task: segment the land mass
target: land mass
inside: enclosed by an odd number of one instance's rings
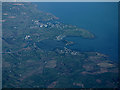
[[[46,13],[37,9],[35,4],[31,3],[10,3],[6,2],[8,3],[3,3],[3,14],[2,12],[3,20],[2,19],[3,27],[3,35],[2,39],[3,45],[3,88],[99,88],[97,87],[106,88],[116,88],[118,83],[117,76],[118,78],[118,70],[117,63],[113,62],[114,61],[109,60],[109,56],[103,54],[98,52],[81,52],[69,49],[69,48],[65,47],[72,44],[74,44],[74,42],[64,40],[65,37],[72,36],[79,37],[87,39],[91,39],[95,38],[94,34],[86,30],[80,28],[76,26],[72,25],[65,24],[59,21],[59,18],[50,13]]]

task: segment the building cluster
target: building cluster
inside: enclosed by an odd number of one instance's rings
[[[56,36],[57,41],[58,40],[61,40],[65,37],[67,36],[64,35],[58,35],[60,36]]]
[[[65,47],[64,46],[64,50],[61,50],[57,49],[57,52],[61,54],[68,54],[75,55],[79,55],[79,52],[73,51],[72,50]]]
[[[49,28],[47,27],[52,28],[57,28],[62,29],[66,27],[63,25],[61,25],[61,23],[57,21],[53,22],[51,21],[47,22],[43,22],[38,20],[32,20],[32,21],[34,24],[35,25],[30,27],[31,29],[36,28]]]

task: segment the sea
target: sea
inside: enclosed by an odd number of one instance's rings
[[[118,3],[116,2],[38,2],[34,4],[37,4],[39,10],[43,10],[42,11],[51,13],[57,17],[59,17],[60,21],[61,21],[66,24],[73,25],[75,25],[80,28],[87,30],[95,35],[95,38],[93,39],[84,39],[80,37],[66,37],[65,39],[69,41],[72,41],[76,44],[68,46],[68,48],[75,50],[77,50],[83,52],[90,52],[92,51],[102,53],[108,55],[110,60],[112,60],[116,62],[118,61]]]

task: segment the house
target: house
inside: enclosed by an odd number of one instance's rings
[[[30,38],[30,35],[26,35],[25,37],[25,41],[26,40]]]

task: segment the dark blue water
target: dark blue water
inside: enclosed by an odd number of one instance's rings
[[[76,43],[72,46],[70,46],[70,48],[75,49],[77,49],[81,51],[95,51],[103,53],[109,55],[111,59],[117,61],[118,59],[118,3],[112,2],[107,3],[103,2],[105,3],[36,3],[38,4],[38,8],[43,11],[48,12],[49,12],[60,18],[60,20],[67,24],[70,24],[75,25],[79,27],[87,30],[95,34],[96,36],[96,38],[92,40],[88,39],[83,39],[79,37],[67,37],[66,39],[71,41],[71,40],[75,42]]]
[[[49,51],[57,49],[55,48],[63,49],[64,46],[65,48],[65,43],[61,41],[54,40],[50,40],[46,39],[48,40],[44,40],[40,42],[36,43],[37,46],[46,51]]]

